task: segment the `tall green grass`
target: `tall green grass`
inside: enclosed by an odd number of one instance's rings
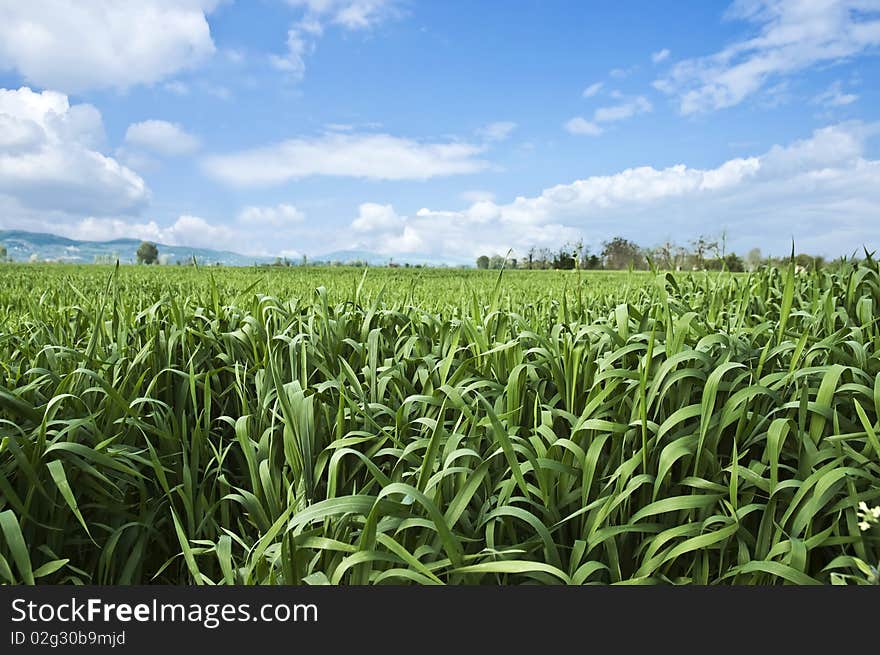
[[[870,259],[832,273],[771,269],[748,275],[548,272],[486,272],[295,269],[281,271],[27,266],[0,266],[0,578],[10,583],[187,584],[450,584],[587,583],[810,584],[863,579],[864,562],[878,562],[878,537],[859,530],[858,505],[880,500],[880,267]]]

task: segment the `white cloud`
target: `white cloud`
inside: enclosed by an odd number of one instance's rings
[[[524,249],[531,245],[544,246],[559,245],[560,240],[577,237],[577,229],[557,224],[523,224],[512,227],[500,215],[501,208],[490,201],[479,201],[463,212],[437,211],[424,208],[410,216],[399,215],[391,205],[377,205],[370,202],[360,206],[359,216],[352,222],[362,224],[366,207],[380,208],[384,220],[369,223],[372,229],[351,230],[349,242],[341,244],[344,248],[364,249],[390,255],[409,254],[437,255],[455,258],[471,259],[478,254],[505,253],[513,244],[520,244]]]
[[[770,80],[802,71],[818,64],[831,63],[870,52],[880,44],[880,4],[873,0],[738,0],[732,4],[726,15],[728,19],[744,20],[757,27],[756,33],[749,38],[737,41],[715,54],[679,62],[667,77],[654,81],[655,88],[678,97],[681,114],[690,114],[733,106],[763,89]]]
[[[840,81],[836,81],[830,85],[828,89],[817,95],[812,99],[812,103],[821,105],[827,108],[837,107],[849,105],[858,100],[859,96],[851,93],[844,93],[842,90],[842,85]]]
[[[482,201],[495,201],[495,195],[493,192],[485,190],[468,190],[461,193],[460,197],[467,202],[474,203]]]
[[[0,69],[16,70],[32,85],[60,90],[70,93],[109,87],[123,89],[139,84],[151,84],[201,62],[215,51],[206,16],[217,5],[217,0],[140,0],[136,3],[111,0],[29,0],[0,2]]]
[[[652,105],[644,96],[639,96],[631,100],[617,105],[598,108],[595,112],[593,120],[598,123],[614,122],[626,119],[638,114],[652,111]]]
[[[167,227],[159,227],[151,222],[147,227],[154,228],[155,240],[166,244],[226,250],[247,255],[296,257],[303,251],[297,247],[302,241],[303,237],[311,234],[308,226],[304,225],[305,214],[290,204],[281,204],[274,207],[246,207],[239,213],[235,222],[209,220],[195,215],[183,214]]]
[[[314,52],[317,39],[324,34],[326,24],[336,25],[347,31],[362,31],[372,29],[382,22],[399,14],[398,4],[397,0],[287,0],[288,4],[303,11],[301,18],[292,25],[288,31],[286,42],[286,52],[282,55],[270,55],[270,61],[275,67],[287,73],[294,79],[301,79],[305,72],[305,58]]]
[[[757,245],[767,253],[785,254],[793,237],[799,250],[834,256],[855,251],[863,244],[876,248],[880,241],[880,225],[876,220],[876,209],[880,204],[880,161],[866,158],[866,140],[880,131],[880,125],[852,122],[821,128],[803,140],[770,148],[762,154],[734,158],[705,169],[679,164],[661,169],[642,165],[606,175],[596,175],[547,188],[535,195],[523,195],[504,203],[474,195],[472,204],[463,210],[423,209],[404,213],[387,203],[362,203],[348,230],[327,231],[321,224],[310,224],[293,205],[243,208],[234,222],[215,222],[187,213],[167,225],[127,218],[78,217],[53,209],[35,209],[22,206],[0,192],[0,215],[4,216],[4,226],[59,233],[76,238],[104,240],[123,236],[149,239],[173,245],[196,245],[254,254],[268,254],[322,251],[330,240],[335,248],[361,248],[389,254],[416,253],[471,258],[479,254],[503,254],[512,246],[520,257],[532,246],[552,248],[569,239],[582,238],[596,249],[601,241],[620,235],[649,247],[670,237],[682,244],[695,236],[727,229],[730,249],[742,253]]]
[[[24,208],[103,214],[138,211],[148,202],[149,192],[144,181],[134,172],[99,151],[105,139],[101,116],[97,109],[88,104],[70,105],[66,95],[51,91],[37,93],[26,87],[16,90],[0,89],[0,181],[0,193],[10,197]]]
[[[225,225],[213,224],[200,217],[186,214],[178,217],[174,224],[160,233],[160,240],[169,245],[183,245],[216,249],[247,249],[246,242],[242,240],[242,234]]]
[[[352,221],[351,228],[357,232],[367,232],[386,231],[393,230],[399,227],[403,227],[403,221],[402,217],[398,216],[391,205],[382,205],[374,203],[364,203],[359,206],[359,215]]]
[[[236,220],[221,219],[213,220],[189,213],[183,213],[169,223],[123,215],[111,216],[92,215],[48,208],[32,208],[23,205],[15,199],[0,192],[0,225],[4,228],[50,233],[70,238],[91,241],[105,241],[123,238],[144,239],[167,245],[199,247],[231,251],[247,255],[270,256],[284,255],[293,256],[301,251],[304,239],[327,239],[327,230],[320,226],[310,226],[304,222],[302,213],[290,206],[244,208]]]
[[[499,141],[506,140],[518,125],[514,122],[508,121],[497,121],[489,124],[477,130],[477,136],[489,141]]]
[[[604,83],[600,81],[592,84],[585,88],[582,94],[583,97],[588,98],[592,97],[598,94],[603,87]]]
[[[656,52],[652,53],[651,58],[652,62],[656,64],[665,61],[671,54],[669,49],[664,48]]]
[[[563,127],[571,134],[597,136],[601,134],[603,130],[600,126],[593,122],[589,121],[582,117],[578,116],[579,117],[574,117],[566,122]]]
[[[628,68],[619,67],[610,70],[608,74],[611,77],[618,80],[623,79],[629,76],[637,70],[637,66],[632,66]]]
[[[161,231],[157,224],[151,221],[146,223],[130,222],[114,218],[105,218],[87,217],[68,224],[62,223],[57,225],[50,231],[63,237],[86,241],[106,241],[124,238],[131,238],[165,242],[160,237]]]
[[[270,61],[276,68],[289,74],[296,79],[301,79],[305,72],[305,57],[313,52],[315,46],[313,41],[307,40],[300,26],[296,26],[289,29],[286,42],[287,50],[284,55],[270,55]]]
[[[239,222],[246,225],[282,227],[302,222],[305,218],[305,214],[294,206],[289,204],[283,203],[273,207],[250,206],[246,207],[239,213],[238,218]]]
[[[53,232],[73,239],[89,241],[105,241],[124,238],[148,240],[161,244],[173,246],[186,246],[211,249],[240,251],[243,244],[241,239],[242,235],[225,225],[211,223],[203,218],[196,216],[185,214],[178,217],[173,224],[163,227],[154,221],[142,222],[131,221],[115,218],[102,218],[88,217],[66,225],[59,225]]]
[[[702,233],[713,233],[727,227],[731,248],[743,251],[755,246],[783,254],[794,236],[798,249],[832,256],[852,251],[862,245],[880,245],[880,225],[876,220],[876,209],[880,204],[880,161],[865,159],[865,142],[880,126],[847,123],[816,130],[809,138],[784,146],[775,146],[762,155],[732,159],[705,170],[680,164],[661,169],[643,166],[547,188],[535,197],[520,196],[505,205],[483,200],[462,211],[419,210],[414,216],[401,216],[389,205],[381,206],[389,219],[353,234],[354,245],[384,252],[416,252],[472,255],[504,251],[511,246],[521,254],[531,246],[554,246],[570,238],[582,237],[594,245],[619,234],[648,246],[670,237],[682,243]]]
[[[161,120],[148,120],[131,124],[127,129],[125,136],[125,144],[165,156],[178,156],[192,153],[200,147],[200,143],[198,139],[184,130],[179,124]]]
[[[425,143],[384,134],[329,133],[319,137],[291,139],[267,146],[230,154],[209,156],[203,162],[206,172],[218,180],[238,186],[276,185],[312,175],[343,176],[383,180],[428,179],[433,177],[476,172],[487,168],[487,162],[478,158],[484,147],[459,142],[439,143]]]
[[[153,220],[144,222],[130,219],[89,217],[54,225],[47,230],[73,239],[103,241],[121,238],[132,238],[150,240],[161,244],[227,250],[248,255],[274,256],[279,255],[296,256],[299,251],[285,246],[297,240],[305,215],[290,204],[281,204],[275,207],[246,207],[238,214],[236,222],[212,221],[199,216],[185,213],[177,217],[171,224],[162,225]]]
[[[349,30],[361,30],[371,28],[397,13],[397,0],[286,0],[292,6],[306,9],[307,26],[313,31],[320,32],[320,24],[325,21],[337,24]]]
[[[645,97],[639,96],[616,105],[601,107],[596,109],[591,120],[581,117],[575,117],[566,122],[563,126],[569,133],[579,135],[597,136],[603,133],[604,129],[601,124],[624,120],[638,114],[652,111],[652,105]]]
[[[44,139],[44,132],[38,124],[31,120],[23,119],[11,114],[0,113],[0,151],[7,155],[25,152],[41,144]]]
[[[214,223],[198,216],[182,214],[169,225],[162,226],[153,219],[145,222],[129,219],[90,216],[61,222],[49,223],[39,217],[26,222],[16,221],[12,223],[23,229],[49,232],[77,240],[92,241],[107,241],[116,239],[129,238],[153,241],[158,244],[227,250],[244,254],[269,254],[263,251],[252,252],[253,242],[241,231],[220,223]]]

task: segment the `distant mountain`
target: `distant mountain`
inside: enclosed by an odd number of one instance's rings
[[[385,266],[391,263],[430,266],[452,266],[471,265],[470,260],[456,257],[441,257],[415,253],[409,253],[390,255],[384,255],[369,251],[357,250],[339,250],[308,258],[313,262],[339,262],[343,263],[352,262],[365,262],[371,266]]]
[[[138,239],[117,239],[109,241],[80,241],[46,233],[38,233],[15,230],[0,230],[0,241],[7,249],[7,255],[15,261],[28,261],[35,255],[39,261],[56,261],[76,263],[92,263],[100,259],[115,261],[117,256],[122,263],[136,262],[136,250],[142,241]],[[217,263],[230,266],[246,266],[273,262],[275,258],[244,255],[228,251],[162,244],[157,244],[160,257],[164,263],[174,264],[178,262],[190,263],[193,255],[200,264],[212,264]]]
[[[35,256],[37,260],[77,263],[93,263],[97,261],[114,261],[118,257],[122,263],[136,262],[136,252],[142,240],[125,238],[106,241],[81,241],[46,233],[39,233],[17,230],[0,230],[0,241],[7,249],[7,254],[13,261],[28,261]],[[440,257],[414,253],[389,256],[362,250],[341,250],[308,257],[308,263],[341,263],[364,262],[372,266],[385,266],[391,263],[430,266],[451,266],[472,265],[471,260],[454,257]],[[276,257],[242,255],[234,252],[184,246],[175,246],[157,243],[161,262],[170,264],[191,262],[193,255],[200,264],[220,264],[230,266],[250,266],[256,264],[269,264],[275,262]],[[298,258],[293,258],[290,263],[298,264],[302,261]]]

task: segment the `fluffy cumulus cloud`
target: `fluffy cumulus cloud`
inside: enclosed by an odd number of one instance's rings
[[[113,219],[86,218],[69,226],[68,236],[104,240],[126,236],[151,240],[169,245],[182,245],[232,251],[249,255],[272,256],[280,255],[293,256],[300,253],[297,249],[285,248],[288,244],[297,243],[308,230],[303,230],[306,214],[291,204],[283,203],[273,206],[249,206],[242,208],[233,221],[211,220],[189,214],[180,215],[172,224],[161,226],[154,221],[142,222]]]
[[[502,208],[491,201],[481,200],[462,211],[447,211],[424,208],[409,216],[400,215],[392,206],[369,203],[360,205],[357,217],[352,221],[350,240],[340,245],[347,248],[366,249],[387,255],[407,254],[430,255],[454,260],[469,261],[478,254],[496,252],[504,254],[509,247],[553,246],[569,238],[575,238],[579,233],[577,229],[557,223],[510,225],[502,214]]]
[[[3,223],[4,228],[52,233],[72,239],[99,242],[125,238],[148,240],[160,244],[226,250],[248,255],[273,256],[281,254],[277,231],[255,230],[248,227],[188,214],[180,215],[169,223],[138,219],[133,217],[75,216],[62,212],[22,212],[20,207],[9,206],[0,195],[0,210],[10,212],[11,219]],[[288,243],[293,235],[284,233],[284,238]]]
[[[98,88],[125,89],[138,84],[151,84],[197,64],[213,53],[215,49],[206,16],[218,4],[218,0],[139,0],[135,2],[119,2],[115,0],[26,0],[0,3],[0,69],[15,70],[33,85],[72,93]]]
[[[391,205],[382,205],[374,203],[362,203],[359,208],[359,213],[350,226],[355,232],[368,233],[380,233],[394,232],[404,227],[404,221],[402,217],[398,216]]]
[[[613,105],[600,107],[595,110],[590,120],[580,116],[568,120],[563,126],[570,134],[580,135],[597,136],[604,132],[603,124],[611,123],[627,119],[638,114],[650,112],[653,108],[652,104],[643,96],[638,96]]]
[[[684,60],[675,65],[667,76],[655,81],[655,87],[678,98],[681,113],[690,114],[730,107],[759,92],[779,78],[819,65],[832,63],[875,50],[880,43],[880,4],[875,0],[736,0],[725,14],[729,20],[746,21],[754,28],[751,37],[734,42],[714,54]]]
[[[0,213],[5,216],[31,216],[26,220],[4,220],[4,226],[53,232],[76,238],[104,240],[122,236],[149,239],[162,243],[228,249],[247,254],[277,255],[315,252],[313,246],[372,250],[390,255],[410,253],[470,261],[478,254],[504,253],[511,247],[520,257],[531,247],[555,247],[568,240],[582,238],[596,250],[603,240],[622,235],[648,247],[671,238],[682,243],[701,234],[727,230],[729,248],[742,253],[757,245],[767,252],[784,255],[794,237],[800,250],[834,256],[880,242],[880,225],[876,220],[876,209],[880,204],[880,161],[866,157],[867,141],[880,131],[880,125],[851,122],[820,128],[808,137],[749,157],[734,158],[704,169],[681,164],[662,168],[641,166],[548,187],[536,195],[522,195],[509,202],[498,202],[488,193],[469,192],[465,209],[421,209],[404,213],[388,203],[365,202],[358,207],[348,229],[330,235],[293,204],[244,207],[232,220],[220,221],[184,213],[168,225],[129,217],[75,216],[56,209],[25,208],[13,197],[0,193]],[[43,136],[26,127],[3,132],[19,151]],[[70,129],[88,144],[99,137],[93,128]]]
[[[224,250],[225,249],[241,251],[241,235],[234,229],[223,224],[213,223],[201,217],[186,214],[180,216],[171,224],[163,226],[152,220],[146,221],[105,217],[87,217],[55,225],[48,231],[73,239],[89,241],[105,241],[124,238],[131,238],[147,240],[166,245],[176,245]],[[39,224],[29,225],[28,229],[42,231]]]
[[[237,244],[232,250],[246,254],[266,256],[281,256],[291,258],[298,258],[305,252],[316,255],[315,247],[322,248],[327,247],[328,239],[332,241],[332,235],[321,221],[314,221],[301,209],[290,203],[281,203],[273,206],[246,206],[239,212],[235,221],[231,226],[237,235]]]
[[[161,229],[157,239],[170,245],[184,245],[217,249],[240,249],[242,244],[241,236],[237,231],[223,224],[212,223],[200,217],[186,214],[178,217],[172,225],[165,229]]]
[[[95,107],[87,104],[70,104],[66,95],[50,91],[36,92],[26,87],[15,90],[0,88],[0,195],[5,195],[23,210],[31,209],[47,211],[55,210],[87,214],[135,213],[144,207],[149,198],[149,192],[143,179],[113,158],[101,153],[105,139],[101,115]]]
[[[130,124],[125,134],[125,142],[128,146],[141,149],[164,156],[178,156],[192,153],[200,147],[200,142],[198,138],[188,133],[181,125],[162,120],[146,120],[146,121]]]
[[[242,208],[234,218],[208,219],[194,214],[182,214],[169,223],[161,223],[154,220],[140,220],[130,217],[72,217],[68,215],[51,216],[44,213],[36,214],[25,220],[14,221],[14,226],[29,230],[51,232],[74,239],[93,241],[105,241],[120,238],[131,238],[149,240],[161,244],[227,250],[247,255],[274,256],[280,255],[293,256],[299,254],[299,250],[287,247],[300,241],[304,233],[308,235],[310,230],[304,229],[305,213],[290,204],[283,203],[275,206],[249,206]]]
[[[386,180],[423,179],[480,171],[489,165],[478,157],[484,147],[460,142],[428,143],[381,134],[329,133],[315,138],[296,138],[267,146],[234,153],[207,157],[202,161],[206,172],[217,180],[236,186],[278,185],[289,181],[314,175],[339,176]]]
[[[306,68],[306,58],[315,50],[317,42],[329,24],[347,31],[366,31],[399,14],[398,0],[286,0],[288,4],[300,12],[300,18],[292,24],[287,33],[286,50],[283,54],[270,56],[270,61],[276,68],[287,73],[294,79],[302,79]]]
[[[247,206],[238,215],[239,223],[250,226],[260,226],[285,227],[300,223],[305,220],[305,213],[290,204],[283,203],[276,206]]]
[[[808,138],[783,146],[776,146],[758,156],[730,159],[713,168],[701,169],[681,164],[660,169],[647,166],[627,169],[611,175],[595,176],[548,188],[536,196],[522,196],[504,205],[483,199],[460,211],[422,209],[410,216],[399,215],[390,205],[362,205],[358,217],[352,222],[352,245],[387,252],[417,252],[471,257],[481,253],[503,252],[512,247],[521,254],[532,246],[557,246],[567,239],[580,237],[595,245],[618,234],[649,246],[671,237],[684,241],[703,233],[726,228],[731,248],[745,250],[756,245],[782,254],[795,236],[801,249],[834,256],[880,240],[880,225],[876,220],[876,207],[880,205],[880,161],[865,158],[865,142],[879,127],[853,122],[818,129]]]

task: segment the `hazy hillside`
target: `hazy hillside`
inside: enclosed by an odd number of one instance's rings
[[[142,240],[134,239],[118,239],[110,241],[80,241],[45,233],[37,233],[22,231],[0,231],[0,243],[6,246],[8,256],[15,261],[29,261],[34,254],[41,261],[60,261],[76,263],[92,263],[103,257],[119,258],[122,263],[136,262],[136,251]],[[274,258],[249,256],[227,251],[222,251],[203,248],[157,244],[160,256],[164,263],[189,262],[194,256],[199,263],[210,264],[217,263],[233,266],[243,266],[271,262]]]
[[[7,249],[8,257],[15,261],[30,261],[35,254],[38,261],[58,261],[76,263],[93,263],[98,259],[110,258],[114,262],[117,256],[123,263],[136,262],[136,250],[142,241],[138,239],[119,239],[108,241],[80,241],[51,234],[12,230],[0,230],[0,241]],[[162,262],[170,264],[191,262],[193,256],[202,264],[219,264],[231,266],[246,266],[275,262],[275,257],[244,255],[234,252],[184,246],[157,244]],[[455,258],[436,258],[419,254],[391,257],[363,250],[342,250],[308,257],[308,261],[330,263],[365,262],[373,266],[387,265],[391,261],[401,264],[440,266],[469,264],[469,261]],[[300,258],[292,258],[289,263],[296,265],[301,263]]]

